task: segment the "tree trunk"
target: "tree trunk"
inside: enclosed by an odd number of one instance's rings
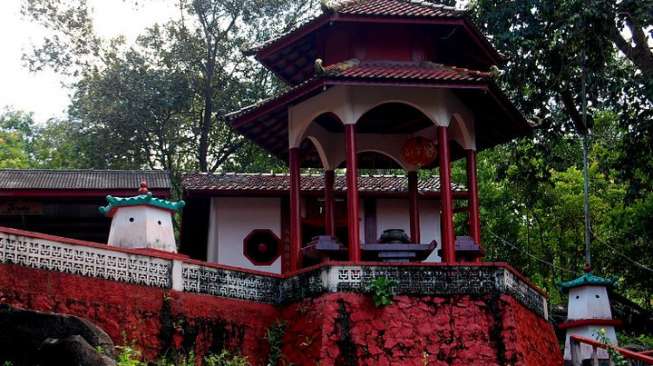
[[[211,87],[213,75],[213,66],[209,61],[206,71],[205,84],[203,93],[204,103],[204,110],[202,116],[200,135],[198,158],[199,162],[199,168],[201,172],[208,172],[208,160],[209,134],[211,130],[212,118],[212,87]]]

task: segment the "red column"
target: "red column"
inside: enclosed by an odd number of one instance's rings
[[[442,261],[446,263],[455,263],[455,236],[453,224],[453,200],[451,188],[451,179],[450,156],[448,134],[447,127],[438,126],[437,130],[439,161],[440,182],[441,192],[442,220]]]
[[[324,173],[324,221],[325,233],[326,235],[335,236],[335,226],[334,203],[334,195],[333,191],[335,178],[335,172],[332,170],[326,170]]]
[[[478,193],[477,178],[476,171],[477,173],[476,162],[476,151],[471,149],[466,151],[467,180],[469,200],[468,198],[469,218],[469,229],[470,235],[475,242],[480,244],[481,235],[480,230],[480,213]]]
[[[420,222],[418,202],[418,175],[416,171],[408,172],[408,180],[409,202],[410,231],[411,241],[413,243],[420,243]]]
[[[346,156],[346,166],[347,170],[346,174],[347,184],[347,203],[348,213],[347,217],[348,223],[349,251],[349,260],[353,262],[360,262],[361,258],[360,248],[359,225],[359,200],[357,174],[356,140],[355,129],[355,125],[346,123],[345,128]]]
[[[291,148],[289,151],[290,188],[290,246],[289,267],[290,271],[294,271],[300,268],[301,234],[300,191],[300,159],[299,148]]]

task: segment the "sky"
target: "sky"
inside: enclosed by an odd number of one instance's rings
[[[32,45],[39,42],[47,31],[36,24],[32,24],[20,15],[22,0],[0,0],[0,43],[2,47],[0,53],[0,111],[6,107],[34,113],[35,122],[42,123],[53,117],[65,117],[70,98],[70,91],[61,84],[68,81],[50,70],[31,74],[21,59],[23,53],[30,50]],[[96,31],[100,36],[108,38],[123,34],[129,42],[133,42],[142,30],[157,22],[164,22],[179,13],[171,1],[157,0],[143,1],[137,7],[132,2],[121,0],[88,0],[89,5],[93,8],[93,20]]]

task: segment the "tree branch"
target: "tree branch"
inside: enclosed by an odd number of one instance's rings
[[[624,14],[625,18],[624,22],[629,29],[632,35],[632,40],[636,47],[631,47],[631,42],[623,37],[616,23],[612,23],[608,36],[618,49],[625,54],[628,59],[635,64],[648,79],[653,78],[653,54],[649,48],[647,38],[642,28],[630,14]]]
[[[240,141],[228,147],[223,148],[221,154],[222,156],[216,160],[210,170],[211,172],[215,172],[219,166],[223,164],[229,157],[233,153],[239,149],[244,145],[245,141]]]

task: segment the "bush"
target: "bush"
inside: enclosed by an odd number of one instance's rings
[[[371,282],[370,289],[373,297],[374,305],[377,307],[391,305],[392,303],[393,290],[396,285],[395,281],[386,277],[377,277]]]

